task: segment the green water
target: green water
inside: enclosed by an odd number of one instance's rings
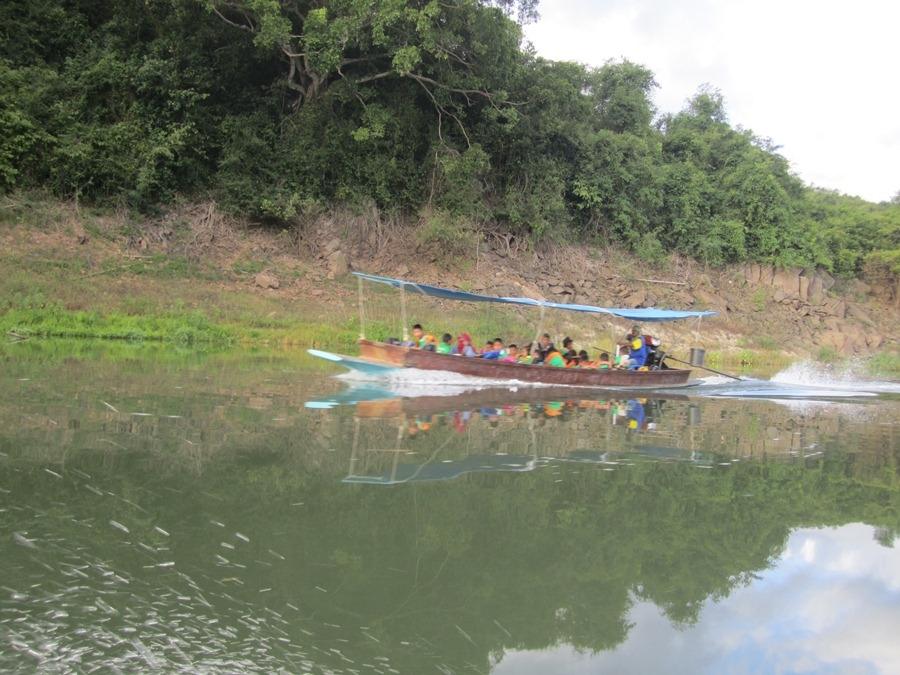
[[[894,633],[900,621],[900,491],[900,401],[896,395],[813,402],[682,397],[551,401],[525,394],[369,401],[359,405],[307,408],[306,403],[340,399],[346,386],[299,354],[258,352],[199,353],[160,347],[53,342],[3,346],[0,358],[0,670],[28,672],[154,671],[363,673],[826,672],[899,672],[900,652]]]

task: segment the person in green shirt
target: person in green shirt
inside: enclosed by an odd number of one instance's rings
[[[452,336],[448,333],[444,333],[442,336],[441,341],[436,348],[437,353],[444,354],[452,354]]]
[[[564,367],[567,365],[561,353],[554,349],[546,354],[544,361],[543,360],[544,365],[548,365],[554,367]]]

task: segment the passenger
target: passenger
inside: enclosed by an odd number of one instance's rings
[[[494,351],[500,350],[500,358],[504,358],[507,356],[508,352],[503,340],[500,338],[495,338],[494,343]]]
[[[486,346],[485,351],[482,352],[481,356],[485,359],[495,360],[503,358],[506,356],[506,350],[503,342],[501,338],[496,338],[492,341],[489,341]]]
[[[427,349],[431,351],[435,351],[437,344],[437,340],[433,335],[425,333],[421,324],[415,324],[412,329],[412,335],[414,344],[412,345],[421,349]]]
[[[574,343],[571,337],[566,336],[563,341],[563,349],[562,354],[567,366],[578,365],[578,354],[574,347]]]
[[[578,354],[577,366],[583,368],[592,368],[596,367],[596,364],[590,360],[588,352],[585,350],[580,350]]]
[[[530,343],[520,350],[518,354],[518,362],[521,364],[531,364],[533,359],[531,352],[532,348],[532,343]]]
[[[566,362],[562,355],[563,354],[554,349],[547,353],[542,363],[546,366],[548,365],[554,367],[566,367]]]
[[[540,364],[544,363],[549,353],[553,352],[558,354],[557,350],[552,342],[548,333],[544,333],[541,337],[537,346],[533,352],[533,364]]]
[[[444,333],[442,336],[441,341],[437,346],[436,351],[441,354],[451,354],[453,350],[452,340],[452,336],[448,333]]]
[[[608,352],[602,352],[597,363],[597,369],[609,369],[611,366],[610,357]]]
[[[464,332],[459,335],[457,341],[457,348],[455,353],[467,357],[474,357],[478,355],[471,343],[471,338],[469,334]]]
[[[507,350],[507,355],[499,359],[503,362],[510,363],[516,363],[519,361],[519,357],[518,348],[516,344],[510,344]]]
[[[627,368],[629,364],[629,346],[619,346],[618,351],[615,357],[615,362],[614,366],[617,368]]]

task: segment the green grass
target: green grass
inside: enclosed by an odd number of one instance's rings
[[[160,315],[130,315],[117,312],[104,313],[66,310],[57,306],[29,307],[12,309],[0,316],[0,332],[23,337],[51,337],[170,341],[181,344],[210,343],[231,343],[237,338],[233,330],[213,323],[200,313]]]
[[[262,271],[266,265],[265,261],[259,260],[238,260],[232,264],[232,271],[237,274],[242,275],[255,275]]]
[[[900,378],[900,352],[894,351],[891,352],[883,351],[872,356],[866,363],[866,369],[868,373],[874,376],[878,376],[896,378]]]
[[[817,360],[823,363],[833,364],[840,360],[840,355],[837,350],[831,347],[823,346],[818,351],[816,355]]]

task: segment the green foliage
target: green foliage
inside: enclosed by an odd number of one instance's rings
[[[819,349],[817,356],[817,360],[826,363],[836,363],[840,358],[838,351],[831,347],[824,346]]]
[[[235,338],[229,330],[211,323],[204,315],[198,313],[158,316],[145,315],[135,316],[116,313],[103,314],[81,311],[68,311],[53,305],[13,309],[0,316],[0,333],[11,332],[20,336],[98,338],[136,340],[162,340],[183,344],[206,343],[229,343]]]
[[[878,376],[896,378],[900,377],[900,352],[894,351],[880,351],[871,357],[866,363],[866,369],[871,375]]]
[[[440,252],[449,259],[463,254],[472,249],[472,232],[462,220],[443,210],[429,211],[425,212],[420,226],[416,232],[416,239],[421,246]]]
[[[170,0],[148,3],[114,0],[106,3],[10,0],[0,10],[5,39],[0,47],[0,191],[40,187],[87,202],[114,202],[151,210],[179,195],[215,195],[231,212],[280,225],[336,204],[375,205],[383,212],[419,213],[425,205],[459,222],[488,222],[531,238],[586,238],[629,248],[649,261],[675,250],[711,265],[747,260],[825,268],[844,276],[868,274],[875,283],[897,284],[896,251],[900,249],[900,202],[876,204],[803,186],[770,141],[729,125],[723,98],[715,89],[703,87],[680,113],[658,117],[650,99],[657,82],[646,67],[624,60],[596,68],[542,59],[522,47],[520,22],[536,18],[535,0],[450,0],[443,2],[336,0]]]
[[[763,287],[759,287],[754,292],[751,298],[755,312],[762,312],[765,310],[768,297],[766,291]]]

